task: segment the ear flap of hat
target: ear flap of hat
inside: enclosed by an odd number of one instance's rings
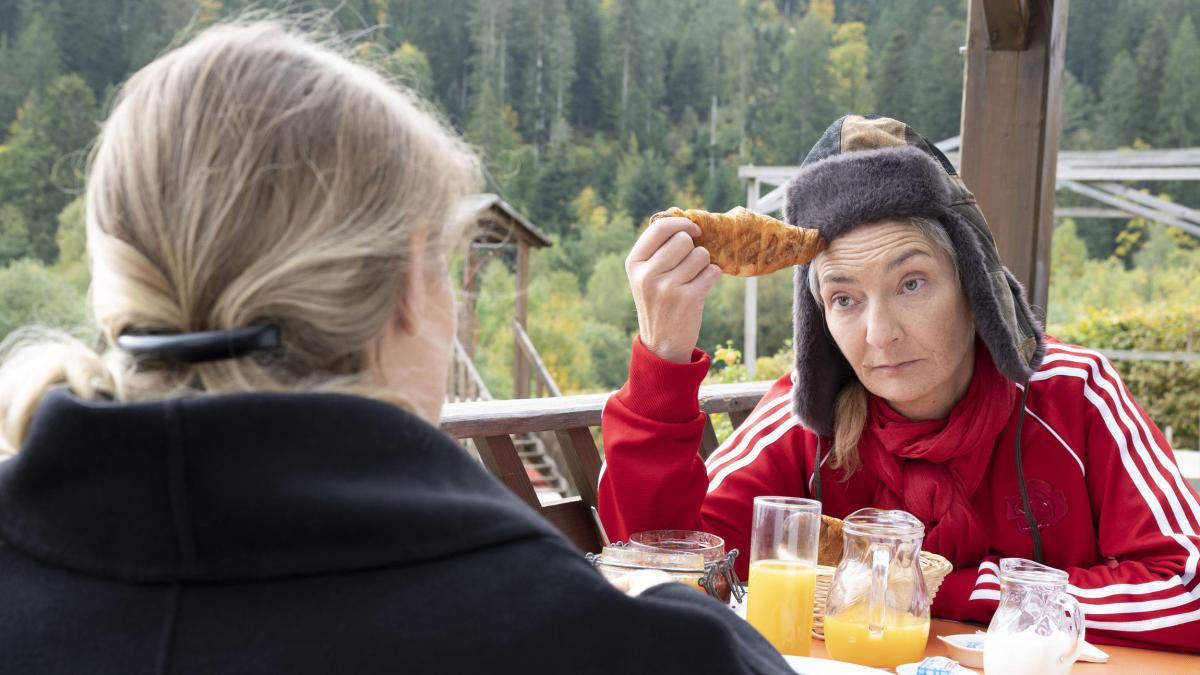
[[[810,264],[796,267],[794,284],[796,289],[794,311],[796,367],[793,390],[793,410],[805,427],[823,436],[832,436],[834,431],[834,402],[845,383],[854,377],[852,369],[834,342],[826,326],[822,308],[812,296],[808,282]]]
[[[976,331],[986,344],[999,371],[1012,382],[1027,382],[1039,366],[1044,350],[1043,333],[1027,302],[1021,285],[998,261],[990,265],[979,239],[970,223],[957,211],[947,208],[938,218],[950,238],[958,258],[958,271],[974,315]]]

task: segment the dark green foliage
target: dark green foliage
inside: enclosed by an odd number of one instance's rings
[[[1192,147],[1200,145],[1200,43],[1191,17],[1186,17],[1173,37],[1165,65],[1156,121],[1157,137],[1161,147]]]
[[[17,206],[25,220],[34,254],[44,262],[52,262],[58,253],[55,238],[58,214],[82,185],[82,167],[87,147],[96,131],[96,104],[91,91],[78,75],[66,75],[57,79],[42,92],[32,94],[20,110],[4,153],[0,155],[0,203]]]
[[[1135,97],[1138,86],[1138,73],[1134,61],[1127,51],[1122,51],[1114,58],[1111,68],[1105,76],[1101,91],[1102,105],[1098,123],[1099,146],[1109,148],[1131,145],[1138,136],[1138,131],[1141,126],[1139,115],[1142,111],[1142,105]]]
[[[87,275],[80,248],[81,203],[71,203],[81,188],[80,170],[103,107],[124,78],[163,52],[186,26],[192,31],[253,6],[287,14],[323,11],[351,45],[373,55],[400,80],[434,101],[486,159],[488,185],[557,239],[542,267],[577,279],[575,302],[557,289],[542,296],[593,319],[581,325],[582,345],[557,367],[586,369],[570,376],[602,387],[619,385],[634,323],[618,290],[626,286],[618,264],[648,215],[673,204],[722,211],[745,202],[747,188],[736,172],[744,164],[795,164],[830,121],[847,112],[877,112],[907,121],[935,142],[959,133],[967,3],[958,0],[546,0],[0,0],[0,266],[29,256],[53,264],[61,243],[65,256],[51,270],[23,266],[17,276],[26,281],[61,275],[78,291]],[[1071,0],[1061,136],[1062,149],[1109,149],[1144,144],[1161,147],[1200,146],[1200,3],[1196,0]],[[760,354],[775,353],[789,334],[790,280],[782,273],[760,283]],[[742,335],[742,282],[728,279],[712,294],[704,325],[704,348]],[[1079,220],[1077,237],[1093,260],[1106,259],[1135,231],[1119,220]],[[1200,188],[1193,184],[1151,186],[1192,207],[1200,205]],[[545,307],[531,303],[531,319],[550,323]],[[1063,192],[1060,204],[1095,206]],[[865,92],[862,73],[863,30],[849,22],[865,24]],[[484,363],[494,377],[505,369]]]

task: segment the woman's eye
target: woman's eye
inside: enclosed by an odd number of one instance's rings
[[[915,292],[925,285],[925,280],[923,279],[916,278],[907,280],[903,284],[903,289],[907,292]]]
[[[840,295],[832,298],[832,305],[839,308],[847,308],[853,306],[853,300],[848,296]]]

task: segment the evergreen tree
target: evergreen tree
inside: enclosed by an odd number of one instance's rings
[[[1137,73],[1136,87],[1128,93],[1137,109],[1134,125],[1135,137],[1150,144],[1158,139],[1158,132],[1155,125],[1158,118],[1159,94],[1164,82],[1163,78],[1170,47],[1172,32],[1164,14],[1158,13],[1150,23],[1150,27],[1144,34],[1134,54],[1134,62]],[[1192,69],[1200,68],[1200,63],[1192,63]]]
[[[585,132],[591,132],[609,128],[603,88],[604,84],[602,65],[605,61],[607,45],[603,39],[603,24],[599,10],[599,0],[568,0],[567,5],[575,51],[574,66],[574,78],[570,86],[571,114],[570,118],[575,128]]]
[[[26,221],[20,209],[11,204],[0,205],[0,267],[8,265],[10,262],[31,256],[33,252]]]
[[[1113,56],[1105,47],[1105,41],[1096,37],[1103,35],[1108,27],[1118,15],[1118,6],[1121,0],[1075,0],[1070,6],[1068,24],[1067,45],[1065,53],[1066,69],[1083,85],[1091,91],[1096,91],[1101,87],[1104,75]]]
[[[1063,74],[1063,93],[1061,115],[1060,150],[1089,150],[1094,144],[1095,97],[1085,84],[1079,81],[1069,70]]]
[[[1116,148],[1132,144],[1137,137],[1139,126],[1140,104],[1134,97],[1138,87],[1138,74],[1133,60],[1127,51],[1121,51],[1114,59],[1111,67],[1104,79],[1101,91],[1101,106],[1098,118],[1098,148]]]
[[[0,128],[6,128],[15,115],[17,108],[31,92],[39,92],[49,85],[62,71],[62,57],[53,29],[40,13],[34,12],[28,15],[12,46],[0,44]]]
[[[833,38],[834,47],[831,49],[829,58],[832,71],[834,89],[831,96],[838,113],[863,113],[872,112],[874,108],[873,94],[868,85],[870,54],[865,35],[865,25],[857,22],[840,24],[834,33]]]
[[[648,217],[670,205],[671,188],[668,165],[653,149],[636,154],[636,143],[634,149],[622,163],[617,180],[618,199],[624,211],[637,222],[643,222]]]
[[[1185,17],[1171,43],[1162,81],[1157,120],[1158,144],[1164,147],[1192,147],[1200,145],[1200,43],[1191,17]]]
[[[475,83],[471,81],[472,65],[479,47],[474,40],[479,34],[477,3],[460,0],[449,2],[445,0],[392,0],[387,12],[392,24],[388,33],[392,44],[412,43],[428,57],[434,96],[453,121],[464,126],[471,110],[469,100]],[[497,4],[482,0],[479,5]]]
[[[909,117],[912,97],[912,82],[910,81],[907,56],[908,36],[904,31],[896,30],[888,39],[886,48],[879,62],[880,68],[873,77],[876,105],[876,110],[879,114],[903,120]]]
[[[963,22],[953,17],[939,4],[933,8],[923,23],[921,48],[909,52],[909,72],[918,74],[911,80],[914,95],[909,119],[901,118],[912,125],[933,142],[959,135],[963,90],[964,61],[958,49],[965,42],[966,28]]]
[[[20,210],[26,222],[35,255],[45,262],[53,261],[57,254],[55,235],[58,214],[72,198],[70,192],[82,184],[82,166],[86,149],[96,130],[96,102],[86,83],[77,74],[57,78],[44,92],[32,94],[19,111],[6,152],[0,155],[0,203],[11,203]]]
[[[833,77],[830,67],[830,35],[820,17],[810,13],[798,25],[789,38],[784,51],[784,69],[780,80],[781,84],[775,103],[771,121],[764,133],[767,144],[764,160],[776,163],[794,164],[800,161],[830,122],[839,115],[830,96],[834,90]]]
[[[60,10],[56,14],[53,27],[54,33],[58,36],[63,58],[63,72],[73,72],[81,75],[94,92],[103,91],[106,86],[121,81],[126,74],[127,65],[125,43],[127,36],[121,20],[126,0],[55,0]],[[147,4],[156,4],[156,0]]]

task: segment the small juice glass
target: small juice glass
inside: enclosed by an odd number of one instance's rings
[[[795,656],[806,656],[810,654],[817,550],[820,527],[821,503],[814,500],[800,498],[763,496],[754,498],[754,508],[749,579],[750,595],[747,600],[747,620],[783,654]]]

